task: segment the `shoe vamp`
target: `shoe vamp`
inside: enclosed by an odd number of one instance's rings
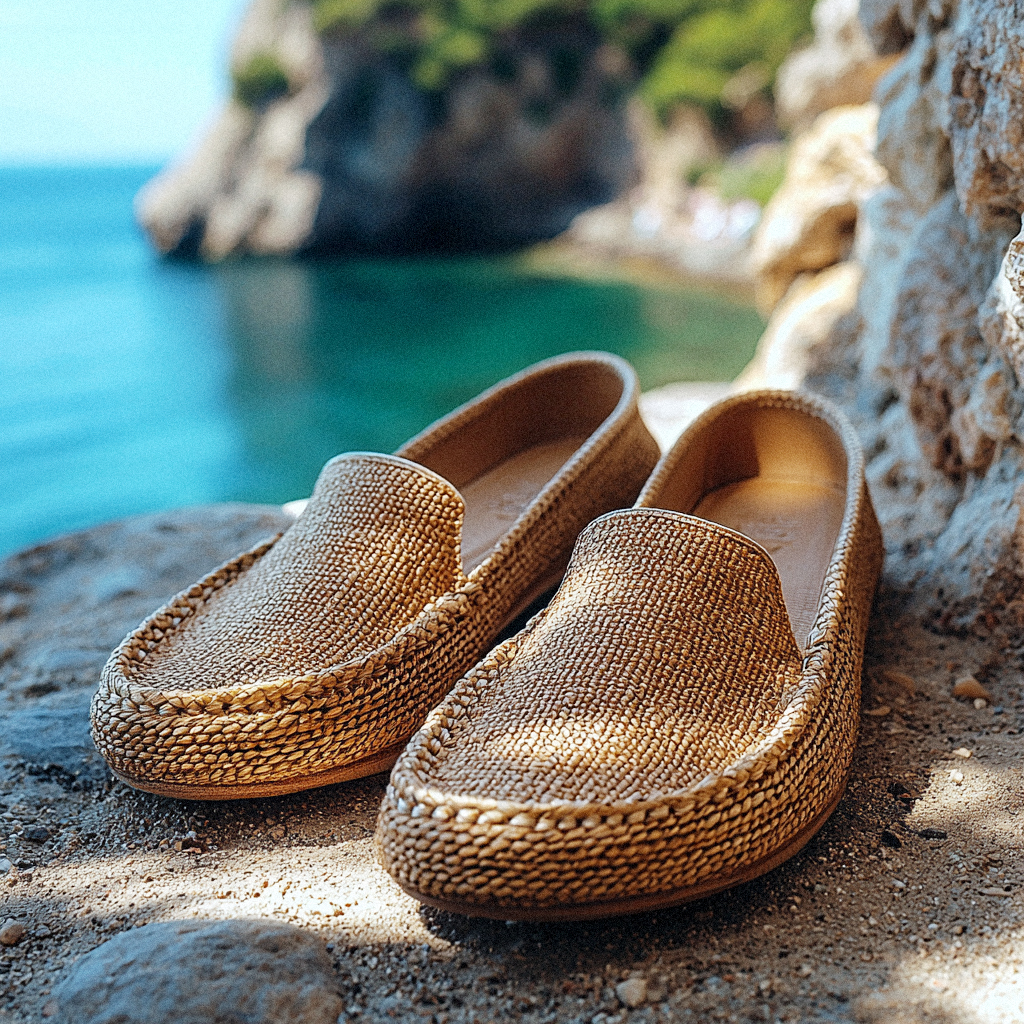
[[[318,672],[362,656],[378,648],[419,615],[427,604],[457,586],[461,578],[458,542],[463,506],[443,492],[432,493],[432,481],[404,478],[386,464],[352,472],[326,494],[321,481],[307,511],[265,555],[235,581],[214,592],[202,607],[149,656],[136,679],[164,690],[188,690],[245,685]]]
[[[516,653],[458,720],[444,754],[432,769],[430,783],[443,790],[524,802],[648,799],[680,790],[724,769],[765,744],[800,682],[801,660],[782,606],[781,591],[759,558],[747,559],[740,573],[734,557],[729,559],[730,579],[657,549],[632,551],[623,557],[574,560],[573,576],[535,628],[524,634]]]

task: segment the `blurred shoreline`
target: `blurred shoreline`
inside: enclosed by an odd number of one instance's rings
[[[637,252],[614,252],[587,244],[568,233],[550,241],[539,243],[522,252],[519,258],[531,272],[556,277],[573,277],[582,280],[623,283],[655,288],[686,288],[704,291],[753,308],[755,304],[754,279],[751,273],[726,277],[709,273],[703,274],[690,270],[657,254]]]

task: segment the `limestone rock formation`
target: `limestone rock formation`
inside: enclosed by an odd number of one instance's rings
[[[758,283],[758,299],[764,308],[772,309],[800,273],[824,269],[847,258],[852,250],[858,205],[885,181],[885,173],[872,157],[878,113],[872,103],[856,107],[840,107],[821,115],[806,134],[794,141],[786,178],[768,205],[754,241],[752,259]]]
[[[1009,244],[998,273],[995,277],[979,313],[979,327],[986,342],[1009,361],[1018,379],[1024,381],[1024,229]]]
[[[774,89],[776,114],[780,123],[799,131],[806,130],[818,115],[836,106],[865,104],[870,101],[876,81],[892,64],[892,57],[879,57],[859,21],[857,0],[820,0],[812,12],[815,35],[813,44],[790,55],[779,70]]]
[[[285,923],[231,920],[215,922],[196,921],[156,923],[118,935],[82,957],[54,991],[52,1020],[57,1024],[214,1024],[245,1021],[249,1024],[335,1024],[344,1009],[331,961],[319,939]]]
[[[239,31],[231,60],[236,71],[264,56],[282,70],[287,86],[245,104],[231,99],[192,155],[156,178],[137,199],[137,216],[160,251],[217,259],[236,252],[273,253],[346,250],[388,252],[442,249],[507,248],[554,236],[585,208],[612,199],[634,174],[632,145],[620,96],[631,72],[624,55],[583,29],[571,38],[508,37],[505,74],[473,69],[457,78],[440,101],[415,89],[399,59],[377,53],[361,35],[317,34],[308,0],[253,0]],[[559,68],[560,53],[572,54],[571,82]]]
[[[924,9],[940,6],[928,0],[859,0],[859,19],[879,54],[890,54],[902,52],[913,37],[916,24]]]
[[[997,445],[1010,437],[1012,408],[1010,393],[1012,389],[1005,362],[982,341],[976,314],[1009,240],[1006,232],[982,230],[962,213],[955,195],[951,191],[928,211],[907,243],[909,256],[903,261],[881,368],[910,412],[924,456],[954,481],[971,472],[982,473],[991,465]]]
[[[877,158],[887,171],[891,182],[900,189],[904,199],[923,213],[952,186],[952,158],[948,134],[943,128],[946,104],[940,81],[943,75],[934,73],[941,61],[944,70],[948,65],[949,35],[934,37],[923,35],[918,37],[896,65],[879,83],[876,97],[881,106],[878,128]]]
[[[963,0],[949,31],[953,37],[951,80],[941,83],[949,92],[949,131],[956,167],[956,189],[966,214],[984,221],[987,217],[1018,214],[1024,207],[1024,34],[1021,10],[1017,4],[987,0]]]
[[[857,301],[804,363],[806,329],[783,329],[798,302],[788,295],[777,307],[760,355],[763,379],[773,351],[777,362],[806,366],[804,382],[842,401],[859,426],[869,455],[868,473],[882,517],[889,555],[886,573],[912,606],[944,627],[969,627],[986,636],[1001,622],[1019,630],[1024,624],[1024,386],[1024,237],[1019,216],[1024,209],[1024,39],[1017,5],[983,0],[860,0],[860,19],[878,53],[899,53],[899,59],[877,85],[879,172],[857,197],[851,217],[855,241],[848,255],[862,277]],[[825,266],[822,245],[788,224],[782,200],[761,229],[763,238],[777,239],[772,259],[761,261],[769,296],[778,297],[787,278],[777,268]],[[788,176],[791,183],[812,172],[805,144],[797,142]],[[810,291],[825,286],[827,269],[799,284]],[[833,235],[835,262],[845,258]]]
[[[820,348],[837,344],[840,322],[852,313],[863,274],[861,267],[855,261],[844,261],[817,273],[798,276],[774,311],[769,325],[761,339],[754,357],[734,383],[734,390],[765,387],[789,389],[799,388],[811,370],[821,359]]]

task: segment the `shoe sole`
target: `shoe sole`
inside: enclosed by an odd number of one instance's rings
[[[755,879],[779,866],[799,852],[824,825],[838,805],[845,791],[845,778],[835,797],[807,826],[785,845],[767,857],[733,874],[708,880],[699,884],[661,893],[600,902],[532,907],[481,904],[436,898],[399,883],[406,893],[425,905],[459,915],[509,921],[538,922],[557,922],[590,920],[649,912],[677,906],[708,897]]]
[[[111,772],[121,781],[135,789],[176,799],[220,801],[279,796],[355,780],[390,771],[413,734],[378,753],[348,764],[309,775],[261,783],[229,785],[186,783],[170,783],[136,777],[110,768]],[[560,572],[549,577],[532,589],[509,616],[499,635],[499,640],[524,615],[540,609],[553,595],[564,574],[564,565]]]

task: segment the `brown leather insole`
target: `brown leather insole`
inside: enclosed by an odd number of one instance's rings
[[[780,575],[783,594],[796,641],[803,650],[817,613],[823,583],[841,526],[845,505],[845,495],[829,487],[805,482],[791,482],[755,477],[722,487],[706,495],[694,510],[695,515],[728,527],[754,540],[770,554]]]
[[[479,565],[550,480],[586,440],[588,435],[569,437],[527,449],[497,465],[460,489],[466,506],[462,535],[462,557],[464,570],[467,574]]]

